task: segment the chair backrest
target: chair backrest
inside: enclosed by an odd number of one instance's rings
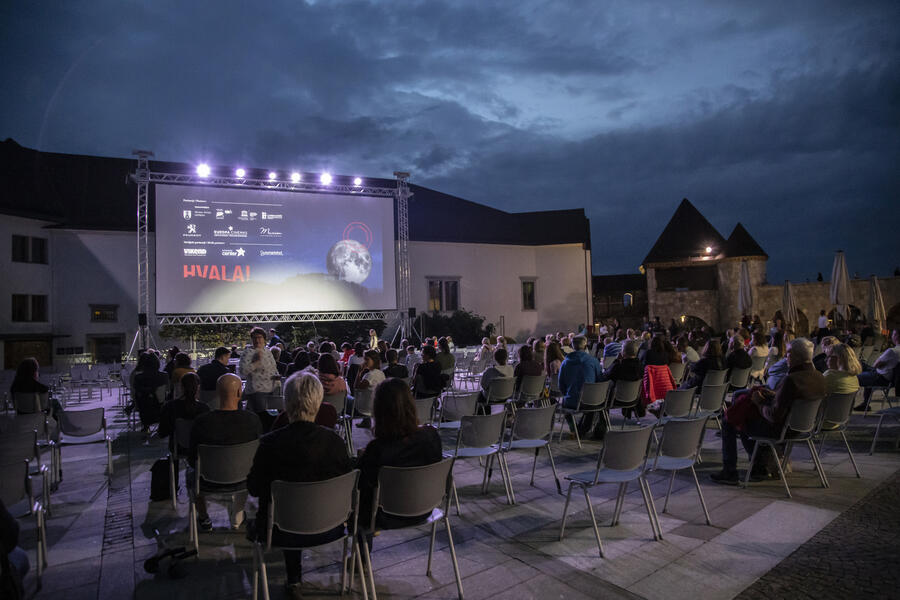
[[[265,398],[266,398],[266,409],[271,410],[284,411],[284,397],[282,396],[272,394],[268,394]]]
[[[433,421],[433,413],[436,397],[430,397],[426,398],[417,398],[414,400],[415,404],[418,423],[422,425],[430,423]]]
[[[735,388],[746,388],[749,379],[750,368],[739,369],[735,368],[730,371],[729,384]]]
[[[855,391],[851,393],[839,394],[834,393],[827,395],[823,401],[822,414],[820,422],[823,426],[826,422],[832,425],[841,426],[849,422],[853,404],[857,394]]]
[[[515,382],[515,377],[499,377],[490,381],[487,396],[488,402],[503,402],[509,399],[513,394]]]
[[[38,456],[37,445],[37,434],[34,430],[22,432],[0,435],[0,456],[3,462],[12,462],[29,461]]]
[[[381,508],[385,513],[396,516],[411,517],[426,514],[442,504],[448,490],[453,458],[446,458],[438,462],[425,466],[404,468],[384,466],[379,470],[377,500],[374,504],[373,509]]]
[[[458,447],[484,448],[499,443],[506,421],[506,412],[498,412],[490,415],[470,415],[462,416],[460,426],[458,441]]]
[[[39,412],[37,413],[21,414],[17,415],[13,418],[5,419],[0,427],[0,435],[23,433],[35,431],[42,437],[46,438],[47,432],[47,416]]]
[[[208,406],[211,410],[215,410],[219,408],[220,404],[218,395],[215,390],[199,390],[199,400]]]
[[[601,382],[584,383],[582,387],[579,408],[597,409],[601,408],[607,404],[610,381],[603,381]]]
[[[270,528],[275,525],[283,532],[298,534],[312,535],[326,532],[346,522],[357,506],[359,469],[327,480],[312,482],[291,482],[276,480],[271,483]]]
[[[720,385],[725,383],[728,370],[714,370],[712,369],[707,371],[704,377],[703,382],[703,386],[710,385]]]
[[[685,367],[684,363],[678,362],[673,362],[668,365],[672,374],[674,380],[676,384],[680,383],[684,376],[685,371]]]
[[[374,396],[372,388],[360,389],[356,390],[354,407],[355,411],[364,416],[372,416],[374,404]]]
[[[28,462],[24,460],[13,462],[0,464],[0,500],[4,505],[8,507],[17,503],[29,494],[27,481],[28,477]]]
[[[695,388],[691,388],[681,390],[675,389],[667,391],[664,401],[661,414],[671,417],[685,417],[690,414],[692,407]]]
[[[198,449],[198,455],[197,468],[199,477],[208,482],[218,484],[235,484],[245,481],[251,467],[259,443],[257,439],[252,441],[233,445],[211,445],[199,444]]]
[[[604,358],[603,357],[602,365],[602,369],[605,371],[609,370],[609,369],[615,361],[616,360],[616,356],[608,356]]]
[[[190,437],[193,420],[178,418],[175,422],[175,426],[173,434],[175,437],[175,444],[176,448],[187,449],[190,447]]]
[[[673,419],[666,422],[659,445],[658,455],[675,458],[695,458],[699,451],[705,427],[709,416],[690,419]]]
[[[40,412],[48,410],[49,406],[49,394],[46,392],[41,392],[29,393],[17,392],[13,394],[13,401],[15,409],[17,413],[26,414]]]
[[[516,410],[514,421],[511,431],[510,440],[515,439],[523,439],[534,440],[543,439],[552,433],[554,418],[556,408],[555,404],[550,406],[535,408],[521,408]]]
[[[764,368],[768,358],[768,355],[753,355],[751,358],[751,364],[750,371],[755,372],[762,371]]]
[[[718,385],[708,385],[704,384],[701,390],[700,396],[698,404],[698,409],[704,411],[717,411],[721,409],[724,402],[727,386],[723,383]]]
[[[802,433],[807,433],[812,431],[816,425],[820,407],[823,399],[820,398],[812,400],[796,400],[792,403],[790,411],[785,424],[791,431]]]
[[[447,420],[454,421],[458,420],[463,416],[469,416],[474,415],[477,407],[478,396],[478,392],[472,393],[449,393],[442,396],[442,418]]]
[[[644,462],[648,453],[650,438],[655,426],[645,426],[639,428],[622,430],[612,429],[606,432],[604,440],[604,448],[597,466],[620,471],[630,471],[640,468]]]
[[[98,406],[98,408],[83,410],[62,410],[57,413],[60,432],[65,435],[76,437],[86,437],[97,433],[103,430],[105,426],[104,408]]]
[[[543,393],[546,382],[546,376],[542,375],[525,375],[522,379],[519,389],[520,398],[524,400],[527,399],[535,399],[540,397]]]
[[[617,380],[614,390],[614,398],[616,403],[623,404],[635,404],[639,399],[639,393],[642,382],[639,380],[633,381]]]
[[[338,414],[344,414],[346,407],[346,401],[347,395],[346,391],[341,391],[341,392],[324,396],[323,401],[329,403],[334,407]]]

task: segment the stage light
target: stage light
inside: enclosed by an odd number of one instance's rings
[[[246,173],[245,169],[241,168],[239,168],[235,170],[235,176],[239,178],[244,178],[246,174]]]
[[[204,163],[200,163],[196,168],[197,174],[201,177],[209,177],[211,170],[208,164]]]
[[[277,173],[273,171],[268,173],[268,178],[270,181],[274,181],[277,177]]]
[[[356,177],[353,182],[355,186],[361,186],[362,182],[362,180],[360,177]]]
[[[329,185],[332,181],[332,177],[329,173],[325,172],[320,177],[320,182],[324,185]]]
[[[296,183],[300,182],[301,178],[301,175],[297,172],[293,172],[290,177],[292,182]]]

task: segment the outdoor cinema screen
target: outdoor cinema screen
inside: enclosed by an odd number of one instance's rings
[[[156,184],[156,313],[161,314],[198,314],[348,311],[396,309],[393,202],[392,197]]]

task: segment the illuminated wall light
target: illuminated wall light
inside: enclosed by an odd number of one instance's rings
[[[209,165],[205,163],[200,163],[196,168],[197,174],[201,177],[208,177],[211,172]]]
[[[332,176],[328,173],[326,172],[321,174],[320,178],[320,182],[324,185],[329,185],[332,181]]]
[[[353,184],[358,187],[362,185],[362,180],[360,177],[356,177],[353,181]]]
[[[292,173],[290,178],[293,183],[297,183],[301,181],[301,175],[297,172],[293,172],[295,173]]]
[[[235,170],[235,176],[239,178],[244,178],[246,174],[246,173],[245,169],[241,168],[239,168]]]
[[[272,181],[276,180],[277,176],[277,173],[273,171],[268,173],[268,178],[271,182]]]
[[[712,251],[712,247],[708,246],[705,249],[706,253],[711,253]]]

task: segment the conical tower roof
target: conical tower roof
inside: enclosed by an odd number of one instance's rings
[[[738,223],[730,235],[726,243],[725,250],[726,257],[741,257],[762,256],[768,258],[768,256],[762,248],[744,227],[741,223]]]
[[[716,256],[723,252],[727,242],[712,225],[686,197],[680,204],[644,260],[642,264],[672,262],[678,262],[694,257],[710,255]],[[710,253],[705,252],[707,247],[713,248]]]

